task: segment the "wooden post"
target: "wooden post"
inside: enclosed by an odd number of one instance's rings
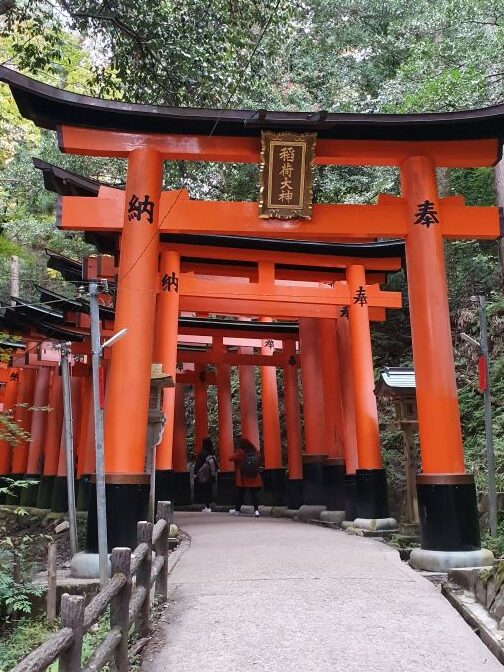
[[[56,561],[57,551],[57,545],[55,541],[48,544],[48,578],[47,601],[47,620],[52,623],[56,618],[57,583]]]
[[[143,587],[146,592],[145,598],[136,620],[136,626],[138,634],[142,636],[149,632],[150,609],[150,583],[152,567],[152,531],[153,527],[152,523],[145,521],[140,521],[137,525],[137,538],[138,544],[145,543],[149,547],[136,573],[136,584],[137,588]]]
[[[131,580],[130,573],[131,551],[129,548],[116,547],[112,550],[111,559],[111,577],[118,573],[122,573],[127,579],[126,583],[116,596],[112,598],[110,609],[110,623],[111,629],[116,626],[121,627],[121,639],[115,651],[114,661],[117,672],[128,672],[129,667],[128,654],[129,614],[129,606],[131,594]]]
[[[405,443],[406,473],[407,494],[408,516],[411,523],[419,524],[418,502],[416,486],[416,482],[418,466],[416,453],[415,428],[409,423],[401,423],[401,427]]]
[[[62,597],[61,606],[61,628],[72,628],[74,635],[71,645],[61,654],[59,661],[59,672],[81,672],[81,659],[83,634],[83,624],[85,604],[85,597],[78,595],[70,595],[65,593]]]
[[[163,502],[159,501],[157,508],[157,520],[166,520],[166,527],[157,542],[155,548],[156,554],[164,556],[164,564],[156,579],[156,585],[155,592],[163,602],[167,600],[168,592],[168,577],[169,545],[169,537],[171,521],[172,517],[171,502]]]

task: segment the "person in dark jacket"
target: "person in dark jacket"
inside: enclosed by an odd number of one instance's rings
[[[208,436],[202,440],[202,447],[196,459],[194,470],[195,480],[198,486],[200,495],[205,504],[204,512],[211,512],[211,504],[213,500],[213,485],[215,482],[218,469],[218,464],[212,441]]]
[[[237,491],[237,503],[235,508],[230,510],[230,515],[239,515],[244,502],[245,494],[248,490],[254,509],[254,516],[259,517],[258,502],[258,493],[262,486],[262,481],[260,473],[261,456],[259,451],[250,440],[242,437],[239,441],[237,449],[229,459],[235,463],[236,470],[235,475]]]

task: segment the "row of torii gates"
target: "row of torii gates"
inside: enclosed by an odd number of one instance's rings
[[[136,520],[145,517],[149,476],[144,469],[151,366],[156,361],[178,384],[164,391],[163,406],[167,424],[155,460],[158,498],[187,499],[188,481],[184,435],[182,384],[191,383],[195,387],[196,447],[207,432],[206,384],[217,384],[219,427],[219,498],[232,502],[233,465],[227,460],[233,449],[230,366],[239,366],[241,433],[259,444],[254,366],[261,367],[265,497],[268,502],[296,506],[308,502],[343,510],[365,528],[388,518],[387,484],[381,458],[369,321],[385,319],[385,309],[401,307],[401,294],[380,290],[387,273],[399,270],[405,253],[415,372],[422,472],[416,478],[423,547],[414,556],[417,566],[480,565],[489,555],[481,547],[473,476],[465,471],[449,315],[443,247],[443,238],[498,238],[500,231],[497,207],[467,207],[462,197],[438,198],[435,168],[490,166],[500,158],[504,108],[426,115],[360,115],[173,108],[125,104],[79,96],[37,82],[3,67],[0,79],[8,84],[22,115],[40,127],[57,130],[61,152],[127,159],[126,190],[99,184],[53,167],[42,166],[46,182],[59,192],[58,225],[64,230],[84,231],[88,239],[117,254],[118,266],[105,256],[94,261],[95,276],[117,280],[117,295],[110,330],[128,329],[128,335],[112,348],[107,375],[105,413],[105,450],[109,545],[129,545]],[[311,221],[260,219],[254,202],[218,202],[191,200],[186,191],[162,191],[163,164],[171,160],[259,163],[261,130],[317,132],[316,165],[399,166],[403,194],[399,197],[381,195],[376,205],[335,204],[314,205]],[[283,367],[288,464],[282,461],[276,367]],[[304,438],[300,426],[297,367],[301,372]],[[196,314],[192,327],[178,327],[186,314]],[[27,473],[31,445],[21,469],[11,468],[13,474]],[[429,217],[418,219],[419,209],[426,204]],[[191,336],[200,349],[188,350]],[[207,316],[227,316],[225,323]],[[90,351],[84,335],[83,353]]]

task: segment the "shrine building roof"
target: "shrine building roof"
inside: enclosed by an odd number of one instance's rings
[[[85,96],[56,88],[28,77],[6,67],[0,67],[0,81],[7,83],[22,115],[40,127],[55,130],[62,125],[141,133],[182,134],[253,137],[259,135],[261,130],[304,132],[316,132],[321,139],[430,141],[484,139],[499,139],[504,137],[504,104],[485,108],[438,113],[402,114],[302,112],[230,109],[208,109],[125,103]]]

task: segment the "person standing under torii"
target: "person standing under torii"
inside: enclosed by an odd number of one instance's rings
[[[236,469],[235,474],[237,493],[237,503],[235,508],[230,510],[230,515],[239,515],[243,504],[246,492],[249,492],[251,501],[254,508],[254,516],[259,517],[258,493],[262,486],[262,481],[260,473],[261,460],[261,456],[260,452],[250,440],[242,437],[239,441],[237,449],[229,459],[235,463]]]

